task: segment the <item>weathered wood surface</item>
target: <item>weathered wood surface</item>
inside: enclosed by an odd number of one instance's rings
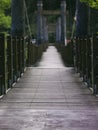
[[[76,73],[75,75],[73,68],[68,68],[64,66],[59,54],[54,47],[50,46],[47,51],[43,55],[42,59],[35,65],[36,67],[27,68],[27,70],[23,76],[13,88],[13,89],[9,91],[7,95],[3,97],[0,101],[0,130],[98,130],[98,99],[92,95],[90,91],[88,89],[81,81],[81,80]]]

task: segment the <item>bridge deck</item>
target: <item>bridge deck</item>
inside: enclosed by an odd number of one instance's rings
[[[51,46],[50,46],[47,51],[43,55],[42,59],[35,66],[28,68],[27,69],[27,70],[23,76],[13,88],[13,89],[8,92],[8,94],[3,97],[0,101],[0,130],[98,130],[98,99],[91,94],[91,93],[83,83],[82,83],[77,74],[75,74],[73,68],[69,68],[65,67],[58,52],[56,51],[55,47]]]

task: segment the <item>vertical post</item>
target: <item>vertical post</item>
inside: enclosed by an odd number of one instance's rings
[[[57,20],[56,27],[56,42],[58,42],[58,22]]]
[[[61,2],[61,42],[66,45],[66,2],[67,1],[63,0]]]
[[[47,21],[46,17],[43,17],[43,39],[45,43],[48,42],[48,30],[47,25]]]
[[[42,20],[43,22],[42,13],[43,5],[42,0],[38,0],[37,5],[37,44],[41,44],[43,41],[43,23]]]
[[[61,17],[59,17],[57,22],[56,29],[56,42],[61,42]]]
[[[49,42],[49,38],[48,29],[48,24],[46,27],[47,35],[46,36],[47,42]]]
[[[12,28],[11,32],[13,37],[16,36],[24,36],[25,28],[25,11],[24,4],[24,0],[12,0]]]

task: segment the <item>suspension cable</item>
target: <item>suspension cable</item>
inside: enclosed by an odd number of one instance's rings
[[[27,8],[25,0],[24,1],[24,3],[26,14],[27,23],[30,36],[31,38],[32,36],[30,25],[28,14]]]

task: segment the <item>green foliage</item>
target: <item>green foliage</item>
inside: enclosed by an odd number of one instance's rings
[[[0,10],[6,10],[4,9],[10,8],[11,4],[11,0],[0,0]]]
[[[80,0],[81,2],[85,2],[86,3],[91,7],[97,9],[98,9],[98,0]]]
[[[10,14],[8,15],[9,10],[11,6],[11,0],[0,0],[0,29],[5,29],[5,30],[9,28],[10,28],[11,24],[11,18]]]

